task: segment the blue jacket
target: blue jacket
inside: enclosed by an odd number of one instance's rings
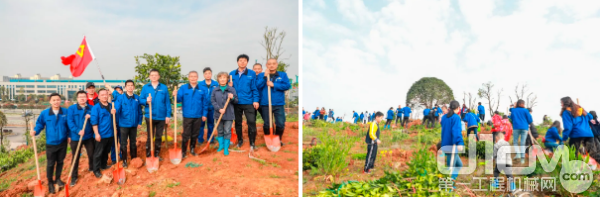
[[[556,143],[556,141],[560,141],[561,144],[563,142],[561,136],[560,136],[558,131],[556,127],[551,127],[546,133],[545,137],[545,141],[548,142],[552,143]]]
[[[353,117],[353,119],[358,119],[359,117],[358,113],[356,112],[354,112]]]
[[[478,127],[478,123],[481,123],[481,121],[479,117],[478,117],[473,113],[467,113],[463,119],[462,120],[466,122],[467,122],[467,128],[476,127]]]
[[[363,120],[364,116],[364,114],[362,112],[359,117],[360,120]]]
[[[218,111],[224,107],[228,97],[228,94],[233,94],[233,97],[228,104],[224,114],[221,120],[233,120],[235,119],[234,110],[234,105],[232,104],[237,104],[238,102],[238,96],[235,89],[233,87],[227,86],[223,92],[220,87],[215,87],[212,92],[211,97],[211,102],[214,108],[214,113],[215,123],[221,115],[222,114]]]
[[[150,118],[149,115],[149,105],[147,102],[148,93],[152,96],[152,120],[157,120],[161,121],[171,117],[171,113],[172,109],[171,107],[170,96],[167,86],[161,83],[160,82],[155,90],[151,83],[144,85],[140,94],[139,100],[141,105],[145,106],[144,110],[146,118]]]
[[[429,116],[429,114],[431,110],[427,108],[423,110],[423,115],[425,116]]]
[[[445,115],[442,116],[441,122],[441,126],[442,132],[441,131],[442,142],[441,140],[442,147],[445,146],[460,145],[464,145],[462,134],[462,128],[461,119],[459,115],[458,114],[454,114],[449,118]],[[448,152],[452,152],[450,151],[445,151]]]
[[[330,113],[330,117],[333,118],[334,118],[334,111],[331,111]]]
[[[478,108],[478,114],[481,115],[485,115],[485,109],[483,105],[479,105]]]
[[[179,89],[177,93],[177,100],[182,103],[183,117],[186,118],[196,118],[207,117],[207,114],[209,99],[210,96],[207,95],[207,91],[198,85],[194,88],[189,84],[182,85]]]
[[[387,113],[387,118],[385,119],[391,120],[389,119],[393,119],[394,115],[394,114],[393,110],[388,110]]]
[[[313,113],[313,117],[317,117],[320,116],[320,111],[319,110],[315,110]]]
[[[573,117],[570,111],[563,111],[562,115],[563,127],[563,135],[562,140],[565,141],[569,138],[593,137],[594,137],[593,133],[589,125],[589,121],[592,120],[592,115],[588,113],[586,116],[582,115],[578,117]]]
[[[529,130],[529,124],[533,122],[531,114],[530,114],[528,109],[524,108],[512,108],[510,109],[511,113],[510,117],[513,124],[513,129],[516,130]]]
[[[83,108],[77,104],[74,104],[69,107],[68,110],[67,122],[69,127],[69,136],[72,141],[80,141],[79,131],[83,128],[83,124],[85,120],[85,116],[89,113],[91,117],[91,112],[92,106],[86,103],[86,107]],[[88,119],[82,140],[87,140],[94,137],[94,133],[90,122]]]
[[[396,111],[397,117],[402,117],[402,109],[401,108],[397,108]]]
[[[410,117],[410,115],[412,112],[410,108],[410,107],[407,106],[403,108],[404,116],[405,117]]]
[[[107,106],[103,106],[102,103],[97,103],[99,104],[94,105],[92,109],[91,114],[90,123],[95,126],[97,125],[98,127],[98,132],[101,138],[107,138],[114,137],[113,117],[111,113],[110,112],[111,107],[112,109],[112,104],[108,104]]]
[[[46,145],[58,145],[62,143],[68,139],[69,129],[67,119],[68,112],[67,109],[61,107],[58,112],[58,115],[55,115],[51,108],[46,109],[42,111],[38,117],[34,130],[36,133],[38,136],[45,127],[46,131]]]
[[[435,117],[437,117],[441,115],[443,113],[441,108],[439,106],[434,114]]]
[[[249,71],[247,67],[241,77],[238,73],[238,69],[237,68],[230,72],[231,77],[232,75],[233,84],[238,96],[238,104],[243,105],[253,104],[253,102],[259,102],[259,98],[258,91],[256,87],[256,80],[257,76],[254,71],[250,70]]]
[[[199,82],[198,84],[201,88],[206,89],[206,90],[208,97],[209,101],[213,90],[213,89],[219,87],[219,85],[217,81],[211,79],[211,84],[209,85],[208,86],[205,80]],[[212,103],[208,102],[208,106],[207,114],[212,114],[208,111],[213,111],[214,109]]]
[[[285,105],[285,91],[289,90],[291,87],[287,74],[284,72],[277,71],[275,74],[270,75],[270,80],[273,82],[274,86],[271,90],[271,102],[272,106],[281,106]],[[266,85],[267,77],[264,72],[258,75],[256,86],[259,92],[263,96],[260,100],[260,105],[269,106],[268,95],[268,88],[270,88]]]
[[[115,101],[116,117],[120,127],[124,127],[128,128],[135,127],[142,124],[143,115],[142,111],[142,107],[140,104],[140,97],[134,93],[131,97],[126,94],[118,96],[116,103]]]
[[[327,121],[328,115],[324,115],[324,120]]]
[[[113,90],[112,95],[112,101],[116,101],[120,95],[123,95],[119,93],[117,93],[119,92],[115,90],[117,89]]]

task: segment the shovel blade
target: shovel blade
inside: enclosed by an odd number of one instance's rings
[[[234,132],[232,127],[232,132],[230,140],[231,145],[235,145],[237,142],[237,133],[236,135],[235,130]]]
[[[265,140],[267,147],[270,151],[275,152],[279,151],[281,147],[281,143],[279,137],[279,136],[271,134],[272,135],[266,136],[265,135]]]
[[[177,165],[181,163],[182,159],[182,154],[181,149],[175,148],[171,148],[173,149],[169,149],[169,152],[170,160],[173,164]]]
[[[146,159],[146,166],[149,173],[151,173],[157,171],[159,167],[159,159],[156,157],[149,157],[147,158]]]
[[[37,197],[45,197],[45,191],[41,183],[41,180],[38,180],[38,186],[35,186],[34,189],[34,196]]]
[[[121,185],[125,183],[126,179],[125,173],[123,169],[123,168],[118,167],[118,164],[117,167],[113,172],[113,176],[114,176],[117,183],[117,184]]]

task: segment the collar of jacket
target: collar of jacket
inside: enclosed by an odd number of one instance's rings
[[[78,110],[82,110],[83,108],[82,109],[81,105],[77,104],[77,108]],[[89,107],[89,104],[86,103],[85,105],[86,109]]]
[[[211,83],[209,84],[206,83],[206,80],[202,81],[203,83],[204,81],[204,85],[205,84],[207,88],[209,88],[214,84],[212,83],[217,81],[211,79]]]
[[[124,96],[125,94],[128,99],[133,99],[135,96],[135,94],[132,94],[131,96],[126,93],[124,93]]]
[[[247,75],[248,71],[248,68],[246,67],[243,72],[244,75]],[[238,68],[235,70],[237,75],[239,75],[239,68]]]
[[[277,71],[273,74],[268,73],[270,78],[273,79],[277,79],[275,78],[279,77],[279,72]],[[267,74],[265,71],[265,76],[264,74],[265,80],[267,78]]]
[[[191,84],[188,83],[187,86],[188,84],[188,89],[193,89],[193,86],[192,88]],[[199,90],[199,85],[197,84],[195,88],[195,90]]]
[[[104,109],[105,109],[110,112],[110,106],[111,104],[107,102],[107,106],[104,106],[100,101],[100,107]]]
[[[53,110],[51,109],[53,108],[50,108],[49,115],[55,115]],[[62,109],[63,108],[59,108],[58,114],[61,115],[63,114]]]

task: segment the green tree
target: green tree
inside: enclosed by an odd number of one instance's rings
[[[4,99],[5,91],[6,90],[4,86],[0,86],[0,99]]]
[[[5,115],[1,110],[0,112],[0,143],[3,144],[4,142],[4,137],[3,128],[8,124],[7,119]],[[2,148],[4,147],[3,145]]]
[[[22,102],[26,101],[26,99],[24,93],[25,93],[24,88],[20,88],[19,91],[20,95],[19,93],[17,100],[20,102]]]
[[[288,67],[289,67],[289,64],[287,64],[283,62],[279,62],[278,64],[277,71],[286,72]]]
[[[179,56],[162,55],[157,53],[154,55],[145,54],[141,56],[135,56],[136,65],[135,70],[137,74],[134,78],[134,80],[136,83],[136,88],[135,93],[138,94],[140,93],[143,86],[144,85],[150,82],[149,77],[149,73],[152,69],[156,69],[160,72],[160,77],[159,82],[165,84],[168,88],[170,94],[176,85],[184,81],[187,81],[187,77],[183,76],[181,73],[181,65],[179,61],[180,60]],[[141,59],[145,60],[145,63],[141,63]]]
[[[444,81],[434,77],[425,77],[412,84],[407,94],[406,103],[411,104],[422,104],[429,108],[433,107],[434,104],[444,104],[449,102],[454,99],[453,91]]]

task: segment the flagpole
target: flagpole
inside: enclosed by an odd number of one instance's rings
[[[102,78],[104,85],[106,85],[106,82],[104,77],[100,69],[99,63],[97,59],[94,59],[97,65],[97,67]],[[109,91],[108,103],[111,103],[112,101],[112,93],[110,93],[110,88],[106,89]]]

